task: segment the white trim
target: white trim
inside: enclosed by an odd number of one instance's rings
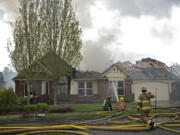
[[[121,65],[121,63],[118,63],[114,64],[104,71],[101,75],[101,77],[103,77],[107,75],[110,71],[112,69],[115,67],[117,68],[127,76],[125,77],[130,77],[131,79],[131,77],[127,71],[125,71]]]
[[[41,95],[45,94],[45,82],[47,81],[41,81]]]
[[[49,83],[50,82],[46,81],[45,86],[45,94],[49,95],[50,94],[49,91],[50,93],[49,87],[50,89],[49,84]],[[48,93],[46,93],[46,82],[48,85]]]
[[[123,88],[124,91],[123,92],[124,94],[123,95],[119,95],[119,93],[118,96],[125,96],[125,85],[125,81],[121,80],[117,80],[116,83],[117,81],[117,93],[118,93],[118,81],[122,81],[123,83],[123,87],[119,87],[119,88]]]

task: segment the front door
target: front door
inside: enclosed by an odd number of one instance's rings
[[[59,84],[58,87],[58,100],[62,102],[62,101],[66,102],[64,101],[68,101],[68,84]]]

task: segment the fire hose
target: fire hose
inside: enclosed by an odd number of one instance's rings
[[[133,122],[139,122],[140,120],[139,115],[123,115],[123,113],[121,112],[97,112],[97,115],[104,116],[106,116],[105,117],[93,120],[83,122],[74,124],[72,125],[59,125],[53,126],[33,127],[0,127],[0,134],[18,134],[25,135],[29,134],[46,133],[61,133],[59,132],[68,133],[84,135],[86,135],[88,134],[84,132],[74,131],[75,130],[97,130],[116,131],[146,131],[151,130],[151,127],[147,124],[138,124],[126,125],[125,124]],[[169,132],[180,133],[180,130],[176,130],[169,127],[180,127],[180,121],[176,120],[179,118],[180,114],[180,113],[157,113],[155,114],[151,114],[150,120],[151,119],[155,117],[172,117],[172,121],[170,122],[162,122],[156,123],[155,129],[156,128],[160,127],[159,128],[169,131]],[[85,124],[99,121],[104,120],[106,120],[106,118],[108,122],[116,124],[123,124],[125,125],[112,126],[95,126],[83,125]],[[119,121],[119,119],[123,119],[125,118],[130,119],[127,121]]]

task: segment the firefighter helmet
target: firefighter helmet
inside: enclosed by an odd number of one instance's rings
[[[120,101],[124,102],[122,101],[124,101],[124,97],[120,97]]]
[[[141,87],[141,91],[143,92],[147,91],[147,87]]]

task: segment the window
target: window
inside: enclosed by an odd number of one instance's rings
[[[86,88],[86,95],[89,95],[87,96],[93,95],[92,86],[92,82],[87,82],[86,85],[87,83]]]
[[[49,95],[49,84],[50,83],[46,82],[46,94]]]
[[[110,94],[113,95],[115,94],[116,96],[116,94],[120,96],[124,95],[124,81],[109,81],[109,86]],[[117,93],[114,91],[115,89],[117,92]]]
[[[78,82],[78,95],[81,96],[92,96],[93,94],[92,82],[80,81],[82,82]]]
[[[117,81],[117,91],[118,95],[124,95],[124,82],[122,81]]]
[[[24,83],[24,97],[28,96],[27,85],[28,84]]]

